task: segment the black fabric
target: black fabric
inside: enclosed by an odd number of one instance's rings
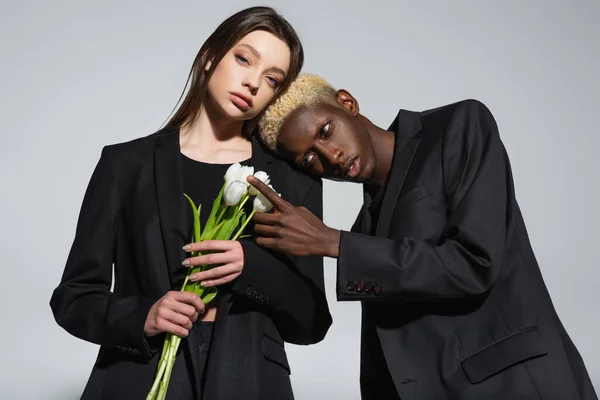
[[[203,322],[197,321],[190,333],[196,336],[198,344],[196,349],[189,349],[189,351],[197,351],[200,362],[196,373],[191,366],[191,360],[186,351],[185,347],[180,346],[173,368],[166,397],[170,400],[201,400],[202,396],[198,392],[195,386],[195,382],[194,373],[198,375],[201,381],[204,376],[204,372],[206,368],[212,335],[214,322],[210,321]]]
[[[351,232],[342,232],[337,273],[337,298],[342,301],[361,301],[363,316],[361,388],[364,399],[394,398],[379,394],[382,386],[376,377],[390,374],[397,392],[403,400],[470,400],[491,399],[598,400],[582,359],[556,313],[531,247],[515,195],[509,160],[491,112],[480,102],[469,100],[420,113],[401,110],[390,128],[396,135],[395,156],[378,218],[373,220],[369,211],[369,192],[365,193],[365,204]],[[347,282],[377,285],[379,291],[358,290]],[[380,353],[379,344],[387,367],[371,360]],[[380,341],[371,339],[376,334]]]
[[[379,338],[370,314],[363,314],[362,326],[364,327],[362,332],[361,347],[361,363],[363,363],[365,373],[361,375],[361,394],[363,399],[375,399],[400,400],[393,381],[386,363]],[[383,200],[389,180],[389,175],[382,187],[378,188],[365,185],[364,189],[367,199],[369,199],[368,211],[369,217],[372,222],[372,227],[370,234],[375,236],[375,228],[379,218]]]
[[[201,225],[204,226],[210,214],[213,202],[217,196],[224,183],[224,176],[231,164],[214,164],[202,162],[192,159],[181,153],[182,162],[183,182],[184,193],[191,197],[196,206],[202,204],[200,216]],[[239,162],[242,165],[250,165],[250,159]]]
[[[79,216],[75,237],[60,283],[53,293],[50,303],[56,322],[74,336],[100,345],[98,356],[82,395],[82,400],[125,400],[145,398],[152,384],[160,355],[163,334],[147,340],[144,334],[144,326],[149,310],[168,290],[180,290],[177,279],[187,254],[182,248],[190,239],[190,207],[183,195],[183,172],[178,129],[169,128],[143,138],[105,147],[88,185]],[[259,248],[252,240],[241,240],[245,256],[244,270],[229,290],[218,299],[218,314],[215,322],[203,383],[200,376],[204,363],[198,349],[200,337],[189,335],[180,345],[188,349],[196,391],[211,400],[259,400],[268,398],[293,399],[288,366],[281,365],[286,359],[283,343],[312,344],[323,339],[332,321],[324,293],[323,258],[291,257]],[[322,217],[322,181],[300,174],[271,154],[253,137],[251,163],[258,170],[266,171],[283,198]],[[269,358],[264,355],[263,340],[265,334],[281,345],[277,350],[271,348]]]

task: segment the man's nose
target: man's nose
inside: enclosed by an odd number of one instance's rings
[[[331,171],[341,170],[343,166],[340,165],[340,163],[344,153],[340,148],[328,146],[319,146],[322,148],[318,149],[329,165],[329,169],[333,170]]]

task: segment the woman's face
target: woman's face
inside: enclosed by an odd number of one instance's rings
[[[254,118],[261,112],[277,93],[280,86],[286,78],[290,64],[291,53],[286,43],[272,34],[264,31],[253,31],[237,42],[218,64],[208,84],[208,90],[207,97],[213,107],[227,118],[238,120],[248,120]]]

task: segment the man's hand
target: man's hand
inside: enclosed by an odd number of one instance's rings
[[[298,256],[320,256],[337,257],[339,253],[340,232],[327,226],[317,217],[304,207],[297,207],[280,198],[275,191],[253,176],[248,176],[247,181],[257,189],[273,206],[274,213],[255,213],[253,219],[255,223],[255,232],[260,236],[256,240],[257,244],[263,247]]]

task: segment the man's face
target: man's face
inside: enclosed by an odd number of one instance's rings
[[[284,121],[278,139],[277,149],[289,160],[310,174],[329,179],[358,182],[366,182],[372,175],[376,167],[376,159],[370,136],[365,126],[349,111],[342,107],[324,103],[302,107],[291,113]]]

